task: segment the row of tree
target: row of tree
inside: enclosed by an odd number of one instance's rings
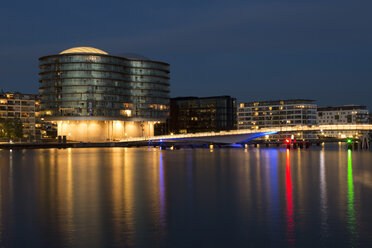
[[[23,129],[21,120],[18,118],[8,118],[4,119],[0,118],[0,139],[19,139],[23,137]]]

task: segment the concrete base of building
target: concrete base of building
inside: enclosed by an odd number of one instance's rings
[[[102,121],[98,120],[64,120],[62,121],[57,121],[58,127],[58,136],[66,136],[67,141],[90,142],[100,142],[117,141],[130,138],[139,137],[154,136],[154,124],[157,122],[151,121],[131,121],[109,120]]]

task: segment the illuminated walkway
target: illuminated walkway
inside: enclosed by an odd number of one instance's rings
[[[215,132],[209,132],[189,134],[182,134],[168,135],[148,137],[142,137],[125,139],[120,141],[126,142],[135,141],[155,141],[191,141],[210,142],[233,143],[244,142],[268,135],[285,132],[311,132],[320,131],[318,132],[327,131],[372,131],[372,124],[350,124],[348,125],[324,125],[302,126],[274,127],[270,128],[254,129],[244,129],[227,131]]]

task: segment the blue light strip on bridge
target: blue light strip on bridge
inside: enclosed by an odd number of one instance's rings
[[[198,136],[194,137],[176,138],[164,138],[164,135],[163,138],[155,139],[150,139],[149,142],[153,142],[174,141],[189,141],[196,140],[206,138],[220,137],[235,136],[241,136],[243,137],[248,135],[251,136],[247,139],[244,139],[235,143],[241,143],[245,142],[261,137],[278,133],[278,131],[273,131],[269,132],[258,133],[238,134],[231,134],[227,133],[223,135]]]

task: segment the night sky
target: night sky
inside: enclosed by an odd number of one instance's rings
[[[192,0],[182,1],[170,0],[160,1],[139,0],[95,1],[7,1],[1,2],[0,13],[0,90],[30,93],[38,93],[38,58],[45,55],[56,54],[63,50],[76,46],[91,46],[105,51],[112,55],[118,55],[124,53],[137,53],[154,60],[160,60],[171,64],[171,96],[197,96],[230,95],[238,98],[238,102],[245,101],[296,98],[307,98],[317,100],[318,105],[365,104],[372,110],[372,0],[344,0],[295,0],[291,1],[265,0],[246,0],[212,1]]]

